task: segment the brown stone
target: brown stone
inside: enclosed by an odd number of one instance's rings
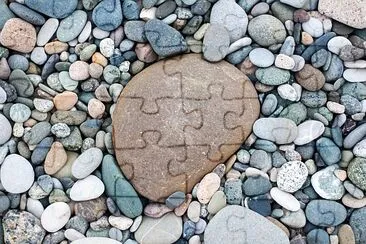
[[[51,146],[50,150],[47,155],[45,160],[44,167],[46,173],[50,175],[57,173],[66,163],[67,161],[67,155],[62,144],[59,142],[54,142]]]
[[[54,42],[47,43],[45,46],[45,52],[50,55],[53,54],[58,53],[62,53],[63,51],[67,51],[69,46],[68,45],[68,44],[63,42],[57,41],[52,41]]]
[[[315,91],[319,90],[324,86],[325,82],[325,78],[322,72],[308,64],[305,64],[304,68],[301,71],[297,72],[295,76],[298,83],[307,90],[311,91]]]
[[[68,91],[65,91],[61,93],[56,95],[53,99],[54,104],[57,110],[67,111],[74,107],[78,100],[78,97],[76,93]]]
[[[176,191],[190,192],[194,185],[201,180],[203,176],[212,171],[217,165],[226,161],[240,146],[251,132],[253,124],[259,114],[259,103],[255,89],[250,80],[241,72],[230,64],[224,61],[213,64],[203,60],[199,54],[189,54],[157,62],[136,75],[127,85],[122,92],[113,114],[113,139],[116,156],[121,169],[140,194],[154,201],[162,201]]]
[[[106,199],[105,197],[99,197],[99,198],[87,201],[77,202],[74,207],[75,215],[85,218],[88,222],[92,222],[95,221],[101,217],[105,214],[107,210]]]
[[[12,18],[7,21],[4,26],[0,34],[0,43],[4,46],[16,51],[24,53],[30,53],[35,46],[36,42],[36,31],[34,27],[30,24],[23,20],[18,18]]]
[[[146,63],[151,63],[157,60],[158,59],[158,55],[155,53],[150,45],[151,44],[143,43],[138,43],[136,46],[135,51],[138,59]]]
[[[355,244],[355,238],[354,233],[350,225],[345,224],[341,226],[338,232],[339,244]]]

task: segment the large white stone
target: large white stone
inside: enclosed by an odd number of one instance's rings
[[[86,237],[88,238],[84,238],[76,240],[71,242],[71,244],[120,244],[122,243],[118,241],[110,238],[100,237]]]
[[[75,178],[80,179],[82,179],[90,175],[94,170],[98,168],[98,167],[102,161],[103,157],[103,155],[102,151],[98,148],[90,148],[82,153],[74,162],[72,166],[72,174]]]
[[[366,80],[366,69],[346,69],[343,74],[344,79],[345,79],[350,82],[365,82]]]
[[[329,43],[328,41],[327,46],[328,50],[338,55],[340,51],[344,46],[348,45],[352,45],[352,43],[346,38],[342,36],[336,36],[329,40]]]
[[[7,192],[16,194],[26,192],[32,185],[34,181],[34,173],[32,165],[30,164],[28,160],[21,156],[16,154],[11,154],[6,157],[0,169],[1,170],[0,175],[0,180],[4,188]]]
[[[291,211],[298,211],[300,208],[300,204],[298,200],[291,194],[283,191],[276,187],[275,187],[270,190],[270,194],[274,201],[275,201],[280,205],[285,208]]]
[[[293,142],[297,136],[297,126],[292,120],[284,118],[261,118],[256,121],[253,126],[253,132],[257,137],[275,142],[278,144],[287,144]]]
[[[41,217],[41,223],[44,229],[48,231],[49,232],[55,232],[59,230],[64,227],[70,218],[71,214],[71,211],[69,205],[63,202],[57,202],[48,206],[43,213]]]
[[[298,133],[296,138],[293,142],[297,145],[303,145],[308,143],[316,139],[321,136],[324,132],[325,129],[324,124],[319,121],[313,120],[308,120],[298,125],[297,130],[298,128]]]
[[[314,189],[319,196],[325,199],[332,200],[338,200],[342,198],[342,197],[345,193],[345,189],[341,181],[335,176],[334,171],[340,167],[337,165],[331,165],[321,170],[314,174],[311,178],[311,183]]]
[[[75,201],[83,201],[95,199],[102,195],[105,189],[105,187],[102,181],[97,177],[93,175],[91,175],[81,180],[78,180],[72,187],[70,191],[70,198]]]

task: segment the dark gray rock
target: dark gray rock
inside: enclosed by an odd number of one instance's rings
[[[33,165],[39,165],[43,163],[48,153],[53,142],[53,138],[51,137],[46,137],[38,144],[32,153],[31,157],[31,161]]]
[[[248,177],[248,179],[244,181],[243,186],[244,195],[251,196],[261,195],[269,192],[272,187],[272,185],[270,181],[266,178],[258,175],[259,176]]]
[[[147,40],[146,36],[145,35],[145,31],[144,26],[145,28],[145,22],[140,20],[139,21],[135,20],[137,21],[127,21],[124,26],[124,32],[127,38],[133,41],[140,42],[146,42]]]

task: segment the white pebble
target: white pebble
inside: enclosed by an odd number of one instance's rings
[[[69,219],[71,215],[71,211],[69,205],[63,202],[57,202],[48,206],[43,213],[41,217],[41,223],[44,229],[48,231],[49,232],[55,232],[59,230],[65,226]]]

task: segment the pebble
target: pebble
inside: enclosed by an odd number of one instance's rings
[[[325,137],[321,137],[321,138],[317,140],[316,145],[317,150],[319,153],[324,162],[328,165],[330,165],[338,163],[341,158],[341,152],[338,146],[331,140]]]
[[[207,208],[208,212],[212,214],[216,214],[219,211],[226,206],[226,196],[224,192],[222,191],[217,191],[212,197],[209,203]]]
[[[366,198],[360,199],[354,198],[353,196],[349,194],[345,194],[342,198],[342,203],[347,207],[355,209],[361,208],[366,206]]]
[[[226,1],[224,0],[218,0],[213,6],[211,11],[210,20],[210,25],[222,25],[228,30],[230,38],[231,43],[238,40],[245,35],[248,24],[248,19],[247,15],[243,9],[233,0]]]
[[[227,55],[229,48],[230,42],[230,38],[229,33],[225,28],[223,25],[217,24],[210,24],[205,34],[205,36],[203,42],[203,54],[205,59],[212,62],[216,62],[221,60]],[[220,36],[219,40],[216,36]]]
[[[285,144],[290,143],[294,141],[297,135],[297,128],[296,124],[292,121],[288,119],[282,118],[261,118],[256,121],[253,126],[253,131],[256,136],[260,138],[275,142],[278,144]]]
[[[297,145],[304,145],[308,143],[313,141],[318,138],[323,134],[325,129],[324,124],[318,121],[314,120],[307,120],[297,126],[298,132],[297,136],[294,142]]]
[[[356,243],[362,243],[362,242],[365,238],[364,227],[365,229],[365,220],[364,222],[366,215],[366,207],[363,207],[363,208],[355,210],[352,214],[350,218],[350,222],[349,223],[353,230]]]
[[[219,189],[220,185],[220,178],[217,174],[213,173],[208,173],[210,174],[205,175],[203,179],[201,181],[198,187],[197,192],[197,199],[198,199],[200,203],[207,204],[210,200],[214,193]]]
[[[68,156],[67,155],[62,144],[59,142],[56,142],[52,143],[51,147],[45,159],[44,164],[44,169],[46,173],[52,175],[56,173],[66,164]]]
[[[7,142],[10,138],[12,134],[12,127],[10,123],[6,117],[2,114],[0,114],[0,126],[2,129],[0,131],[0,145],[1,145]]]
[[[366,74],[366,69],[346,69],[343,74],[344,79],[350,82],[365,82],[366,80],[366,78],[364,78]]]
[[[98,168],[98,167],[101,163],[103,158],[103,154],[101,150],[98,148],[90,148],[82,153],[75,161],[72,166],[72,173],[74,177],[78,179],[82,179],[90,175],[94,170]]]
[[[77,61],[73,63],[72,63],[69,69],[69,74],[71,79],[78,81],[85,80],[90,77],[89,70],[88,72],[89,67],[88,63],[87,63],[83,61]]]
[[[363,168],[365,167],[366,163],[366,162],[365,158],[359,157],[355,157],[349,164],[347,171],[347,174],[350,180],[358,187],[363,190],[366,190],[366,179],[363,173]]]
[[[256,17],[249,21],[248,30],[249,36],[257,43],[262,46],[267,47],[276,44],[281,43],[285,40],[286,36],[286,31],[284,26],[281,21],[274,17],[270,15],[265,14]]]
[[[323,27],[323,25],[321,21],[316,18],[312,17],[310,17],[310,19],[306,22],[302,23],[302,27],[305,32],[311,35],[311,36],[316,38],[322,36],[324,32]]]
[[[277,243],[290,243],[286,234],[268,220],[249,209],[239,206],[232,205],[226,207],[220,211],[212,218],[208,224],[204,234],[204,242],[212,244],[221,243],[229,243],[234,244],[241,243],[243,239],[250,243],[268,243],[272,242]],[[234,229],[228,228],[227,223],[230,222],[230,226],[236,227]],[[253,225],[257,226],[261,226],[261,228],[252,228]],[[263,227],[266,231],[265,232],[261,231]],[[235,231],[235,235],[231,234]],[[243,221],[244,217],[246,221]]]
[[[183,228],[182,219],[174,215],[174,213],[168,213],[160,218],[156,219],[144,216],[141,224],[135,233],[135,238],[138,243],[173,243],[179,239],[182,234]]]
[[[109,216],[108,221],[112,226],[118,229],[122,230],[126,230],[130,228],[133,223],[133,220],[129,218],[122,216],[118,217],[114,216]]]
[[[302,92],[301,97],[301,102],[306,106],[312,108],[317,108],[321,107],[326,104],[327,100],[326,93],[321,90],[315,92],[307,91],[306,90]]]
[[[73,241],[72,244],[97,244],[101,243],[106,244],[117,244],[122,243],[118,241],[110,238],[104,237],[85,237],[87,238],[83,238],[76,240]],[[126,241],[125,243],[127,243]],[[132,242],[131,244],[133,244]]]
[[[8,20],[14,17],[14,15],[12,11],[8,8],[7,3],[8,2],[2,1],[0,3],[0,10],[2,14],[0,18],[0,29],[2,29],[7,20]]]
[[[275,62],[275,66],[282,69],[288,70],[292,70],[295,66],[295,61],[291,57],[284,54],[278,54],[276,57]]]
[[[88,105],[88,112],[91,117],[95,119],[101,119],[105,111],[105,105],[100,101],[96,99],[93,98],[89,100]]]
[[[53,103],[56,109],[59,110],[66,111],[71,109],[74,107],[78,100],[78,97],[76,93],[68,91],[66,91],[56,95],[53,99]]]
[[[249,58],[252,63],[258,67],[264,68],[269,67],[274,63],[275,58],[272,52],[271,53],[268,49],[262,48],[254,48],[249,54]]]
[[[243,193],[247,196],[252,196],[261,195],[269,192],[272,187],[272,185],[269,180],[269,179],[260,175],[250,176],[247,174],[245,175],[248,177],[247,180],[245,180],[242,187],[243,189]],[[247,170],[246,173],[248,173]]]
[[[34,49],[36,42],[36,31],[34,27],[30,24],[23,20],[18,18],[12,18],[7,21],[4,26],[0,34],[0,42],[3,46],[22,53],[29,53]],[[17,33],[14,37],[13,33]]]
[[[59,24],[59,22],[58,20],[54,18],[50,18],[44,23],[38,33],[37,38],[37,46],[43,46],[48,43],[48,42],[52,37],[58,28]]]
[[[70,15],[75,9],[77,5],[78,0],[73,0],[69,1],[63,0],[59,1],[53,0],[50,1],[44,0],[39,1],[35,0],[25,0],[24,3],[30,8],[46,15],[50,17],[57,18],[59,19],[64,18]],[[68,3],[67,5],[65,4]]]
[[[183,192],[179,192],[179,191],[172,194],[166,199],[165,203],[169,209],[174,209],[182,204],[185,200],[185,193]]]
[[[34,25],[43,25],[45,22],[45,18],[41,15],[34,11],[21,4],[14,2],[10,4],[9,7],[13,13],[14,13],[21,18],[27,22]]]
[[[355,243],[355,238],[354,233],[351,226],[347,224],[344,224],[340,226],[338,233],[339,243],[343,244],[350,244]]]
[[[336,226],[343,222],[346,218],[347,214],[346,209],[343,205],[339,203],[334,201],[324,200],[313,200],[308,203],[305,211],[306,213],[306,217],[310,223],[321,227],[325,227]]]
[[[92,18],[93,21],[96,26],[101,29],[105,31],[111,31],[115,29],[120,25],[121,25],[123,19],[122,12],[121,2],[117,0],[107,0],[101,2],[93,9]]]
[[[314,189],[322,198],[330,200],[338,200],[342,198],[342,197],[345,193],[345,189],[343,186],[342,181],[338,179],[334,173],[338,169],[338,165],[331,165],[326,168],[319,171],[314,174],[311,178],[311,183]]]
[[[163,56],[165,57],[182,53],[186,51],[188,47],[182,35],[178,31],[161,21],[156,19],[150,19],[145,25],[145,35],[153,49],[159,56]]]
[[[292,195],[284,191],[283,191],[276,187],[273,187],[270,192],[271,196],[273,199],[275,201],[280,205],[286,209],[290,210],[291,211],[298,211],[300,208],[300,204],[298,200]]]
[[[307,178],[308,174],[308,170],[306,166],[303,162],[299,161],[290,161],[280,166],[282,167],[278,170],[277,177],[277,184],[279,189],[288,192],[292,193],[295,192],[301,188],[305,182]],[[296,211],[298,210],[293,210]]]
[[[278,67],[270,66],[272,67],[264,68],[260,68],[256,70],[255,75],[258,80],[263,84],[272,86],[279,85],[283,84],[289,81],[290,77],[290,73],[289,71],[277,68]]]
[[[43,227],[43,228],[49,232],[55,232],[59,230],[65,226],[71,215],[71,211],[69,206],[66,203],[62,202],[57,202],[48,206],[42,214],[41,219],[41,223]]]
[[[295,76],[298,83],[307,90],[310,91],[315,91],[319,90],[324,86],[325,82],[325,78],[323,74],[317,69],[308,64],[305,64],[304,68],[298,72],[297,72]]]
[[[2,185],[7,192],[16,194],[26,192],[32,185],[34,181],[34,175],[33,168],[27,159],[19,155],[15,154],[11,154],[6,157],[1,165],[1,172],[0,177]],[[18,179],[15,182],[14,179]]]
[[[279,86],[278,85],[277,89],[279,96],[284,99],[291,101],[295,101],[298,100],[299,96],[296,91],[294,87],[288,84],[283,84]]]
[[[58,39],[62,42],[66,42],[70,41],[74,39],[80,34],[83,29],[85,25],[87,20],[87,16],[86,12],[79,10],[77,10],[74,12],[69,16],[61,21],[57,30],[56,34]]]
[[[97,177],[93,175],[90,175],[85,178],[81,180],[76,181],[74,185],[72,187],[70,191],[70,198],[75,201],[83,201],[95,199],[101,196],[103,193],[105,189],[103,182]]]
[[[9,210],[3,217],[2,221],[2,225],[4,230],[4,235],[3,237],[5,242],[12,243],[22,242],[25,243],[41,243],[45,236],[46,232],[42,227],[39,219],[32,214],[26,211],[13,210]],[[16,226],[16,228],[13,227]]]
[[[48,135],[49,135],[51,127],[50,123],[46,122],[40,122],[36,124],[31,128],[32,129],[25,133],[23,138],[26,143],[30,145],[35,145],[39,143]]]

